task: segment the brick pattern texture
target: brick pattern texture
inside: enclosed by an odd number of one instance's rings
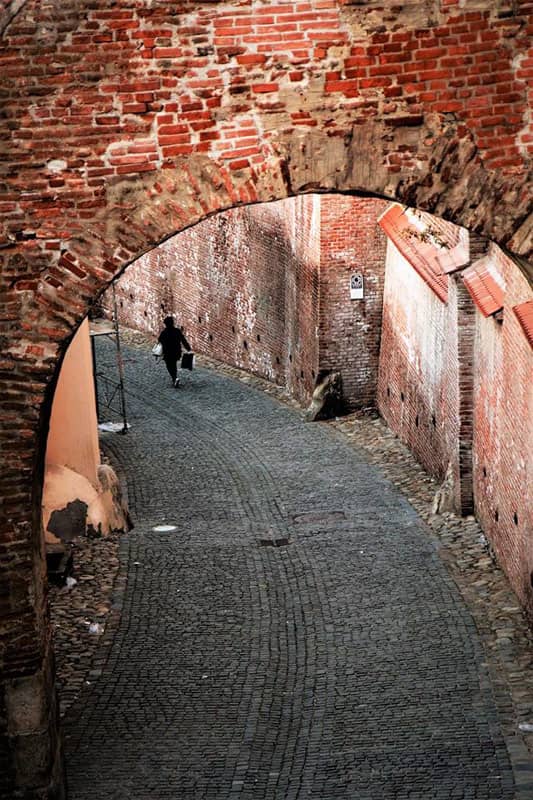
[[[520,599],[533,615],[533,507],[531,501],[533,466],[533,351],[512,309],[512,305],[532,299],[532,289],[512,261],[494,246],[490,248],[492,274],[505,290],[505,303],[502,323],[476,310],[476,354],[474,374],[474,487],[477,515]]]
[[[385,269],[386,237],[376,223],[387,204],[379,200],[346,197],[322,203],[321,222],[320,288],[320,368],[341,372],[345,399],[349,410],[375,406],[381,326],[383,288]],[[350,299],[350,277],[355,273],[362,274],[364,283],[364,299]]]
[[[458,400],[457,377],[457,335],[453,298],[449,298],[448,304],[443,303],[412,267],[404,259],[393,244],[389,242],[385,283],[378,390],[378,407],[384,419],[407,445],[430,474],[438,479],[442,479],[450,462],[456,467],[455,453],[457,445],[458,428],[457,409]],[[454,284],[450,281],[450,296],[454,290]]]
[[[489,271],[505,292],[503,322],[491,316],[486,319],[472,302],[460,277],[451,276],[448,302],[443,304],[390,243],[386,272],[378,394],[379,410],[389,425],[408,446],[430,474],[440,481],[451,463],[456,508],[463,513],[475,512],[517,594],[529,613],[533,614],[533,567],[531,489],[533,441],[532,410],[533,351],[512,309],[514,305],[532,298],[531,287],[516,265],[495,245],[489,247]]]
[[[0,65],[2,73],[2,158],[0,162],[0,342],[1,446],[7,466],[0,475],[0,544],[9,567],[1,577],[3,674],[35,675],[46,659],[50,641],[45,609],[39,518],[43,459],[52,392],[62,353],[94,299],[124,267],[169,237],[220,210],[248,203],[276,200],[311,191],[361,192],[400,200],[462,224],[527,257],[532,253],[528,166],[533,144],[531,117],[533,15],[530,0],[442,1],[438,3],[356,2],[349,0],[295,0],[277,4],[249,2],[197,2],[78,0],[72,3],[13,0],[0,6]],[[18,783],[44,787],[52,771],[43,776],[40,764],[53,762],[50,753],[29,758],[20,749]],[[3,713],[0,735],[7,736]]]
[[[319,370],[341,371],[347,409],[375,406],[378,367],[386,238],[375,222],[386,206],[383,201],[349,197],[309,195],[292,200],[224,212],[172,238],[131,265],[116,283],[119,319],[128,326],[157,335],[167,314],[175,315],[194,349],[283,385],[294,396],[305,402],[310,398]],[[350,276],[356,271],[364,275],[364,300],[350,300]],[[112,300],[109,293],[104,296],[103,306],[109,314]]]
[[[158,335],[165,315],[172,314],[183,329],[193,349],[283,385],[298,399],[305,400],[310,397],[318,369],[318,337],[320,234],[320,197],[309,195],[299,198],[224,212],[178,235],[140,259],[128,268],[116,285],[119,319],[128,326]],[[110,298],[106,296],[104,304],[107,311],[110,307]]]

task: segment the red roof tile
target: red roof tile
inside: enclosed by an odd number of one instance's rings
[[[440,267],[441,271],[448,274],[465,267],[470,263],[469,240],[469,235],[467,230],[451,222],[422,211],[417,211],[417,217],[426,228],[431,238],[429,243],[435,245],[435,240],[440,243],[442,247],[434,247],[434,256]]]
[[[513,310],[519,321],[531,346],[533,347],[533,300],[529,300],[529,301],[519,304],[513,307]]]
[[[448,291],[448,277],[443,272],[438,258],[439,250],[431,243],[420,238],[420,232],[411,222],[404,208],[398,204],[394,204],[386,210],[379,220],[380,226],[402,255],[435,293],[441,301],[446,302]]]
[[[490,273],[488,266],[490,262],[490,257],[486,257],[479,260],[468,269],[463,272],[463,280],[475,304],[481,311],[485,317],[491,316],[501,310],[504,304],[504,294],[503,290]]]

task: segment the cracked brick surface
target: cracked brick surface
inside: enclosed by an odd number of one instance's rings
[[[131,433],[108,437],[107,449],[127,475],[135,529],[121,540],[124,592],[117,591],[114,604],[121,609],[110,644],[84,697],[69,711],[65,742],[71,800],[162,799],[166,798],[364,800],[429,800],[463,798],[511,800],[515,795],[513,772],[501,730],[482,648],[472,618],[439,557],[437,544],[407,500],[331,426],[305,424],[300,414],[255,389],[203,368],[184,378],[180,390],[171,389],[166,371],[142,350],[125,351]],[[112,371],[110,350],[101,342],[98,358]],[[152,530],[160,524],[177,526],[170,533]]]

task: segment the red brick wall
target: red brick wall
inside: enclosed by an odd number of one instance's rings
[[[148,330],[156,336],[166,315],[173,313],[195,350],[257,374],[285,386],[298,398],[307,399],[312,389],[318,366],[318,284],[320,229],[320,197],[308,195],[295,199],[224,212],[178,235],[132,264],[116,284],[121,322],[141,330]]]
[[[383,317],[378,385],[378,405],[380,412],[389,425],[409,447],[431,475],[442,480],[450,460],[457,471],[458,392],[457,335],[453,280],[449,285],[449,302],[444,304],[399,253],[393,244],[389,243],[388,247],[383,306]]]
[[[14,546],[29,591],[15,592],[7,573],[0,588],[14,603],[0,638],[12,666],[35,671],[43,656],[41,636],[48,637],[41,602],[39,537],[40,473],[51,397],[44,400],[69,339],[95,297],[124,266],[171,235],[217,211],[241,204],[278,199],[308,191],[369,192],[421,207],[483,233],[526,257],[533,252],[533,241],[528,229],[528,163],[533,147],[531,123],[531,2],[447,0],[440,4],[383,2],[353,3],[346,0],[252,4],[200,2],[187,4],[185,13],[166,0],[47,2],[3,2],[2,12],[21,7],[17,15],[1,14],[0,64],[2,72],[2,159],[0,165],[0,338],[3,353],[0,395],[4,401],[2,440],[6,461],[21,466],[17,476],[2,473],[0,490],[13,503],[1,524],[2,541]],[[21,615],[36,625],[28,655],[18,659]]]
[[[519,597],[533,615],[533,595],[531,577],[533,569],[533,507],[531,499],[533,480],[533,352],[511,306],[531,299],[533,293],[524,276],[499,248],[492,246],[492,273],[505,289],[505,305],[502,325],[491,317],[485,319],[480,312],[476,313],[475,403],[474,430],[474,485],[476,513]]]
[[[286,367],[286,386],[296,397],[308,400],[312,392],[319,367],[318,333],[319,319],[319,281],[321,237],[321,215],[323,206],[322,197],[310,195],[297,198],[295,202],[286,204],[287,214],[286,230],[293,243],[292,259],[295,267],[288,271],[287,278],[285,311],[288,340],[288,363]]]
[[[469,293],[460,275],[449,280],[450,290],[449,300],[455,302],[457,338],[457,413],[458,417],[457,430],[457,465],[455,469],[455,508],[465,516],[474,512],[473,480],[473,448],[474,400],[475,323],[476,312]]]
[[[182,233],[130,265],[116,284],[121,322],[139,330],[147,330],[156,336],[165,314],[175,315],[196,350],[284,385],[297,399],[308,400],[319,368],[341,371],[348,408],[374,406],[377,380],[386,238],[375,222],[386,205],[383,201],[348,197],[307,195],[299,198],[224,212]],[[354,271],[362,272],[365,279],[365,300],[350,301],[349,278]]]
[[[386,237],[377,224],[377,219],[387,206],[384,201],[349,197],[331,197],[322,204],[320,291],[320,368],[341,371],[344,394],[349,409],[375,406],[381,327],[383,286],[385,267]],[[364,276],[364,300],[350,300],[350,277],[356,271]]]
[[[533,442],[533,351],[512,309],[514,305],[533,298],[531,287],[517,266],[495,245],[490,248],[492,273],[505,290],[503,325],[492,317],[486,318],[476,309],[460,278],[450,277],[448,304],[442,304],[413,269],[397,253],[393,245],[389,245],[385,284],[382,338],[378,393],[378,405],[383,417],[432,475],[441,480],[448,463],[452,464],[457,508],[466,513],[474,511],[520,599],[533,615],[533,520],[531,500],[531,486]]]
[[[533,247],[526,218],[529,212],[528,163],[533,147],[530,111],[532,5],[526,0],[504,3],[499,0],[448,0],[440,4],[381,2],[288,2],[282,5],[202,2],[187,5],[186,14],[163,0],[146,3],[125,0],[110,7],[106,0],[65,3],[28,0],[2,33],[1,52],[6,159],[0,166],[4,189],[1,210],[4,236],[26,264],[15,269],[17,291],[54,296],[61,288],[78,322],[87,303],[109,278],[145,249],[210,213],[240,203],[277,199],[309,190],[367,191],[424,208],[482,232],[527,257]]]

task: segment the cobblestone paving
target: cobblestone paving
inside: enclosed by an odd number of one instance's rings
[[[297,798],[366,800],[518,798],[481,645],[472,618],[440,559],[437,545],[412,507],[367,459],[330,426],[304,424],[300,413],[237,381],[200,368],[178,390],[171,389],[166,371],[145,352],[130,349],[127,361],[130,434],[109,439],[109,448],[128,476],[131,510],[136,526],[121,542],[123,573],[114,602],[122,610],[108,650],[91,676],[95,682],[80,703],[70,708],[65,739],[71,800],[172,799],[290,800]],[[152,530],[161,523],[176,526],[170,533]]]

